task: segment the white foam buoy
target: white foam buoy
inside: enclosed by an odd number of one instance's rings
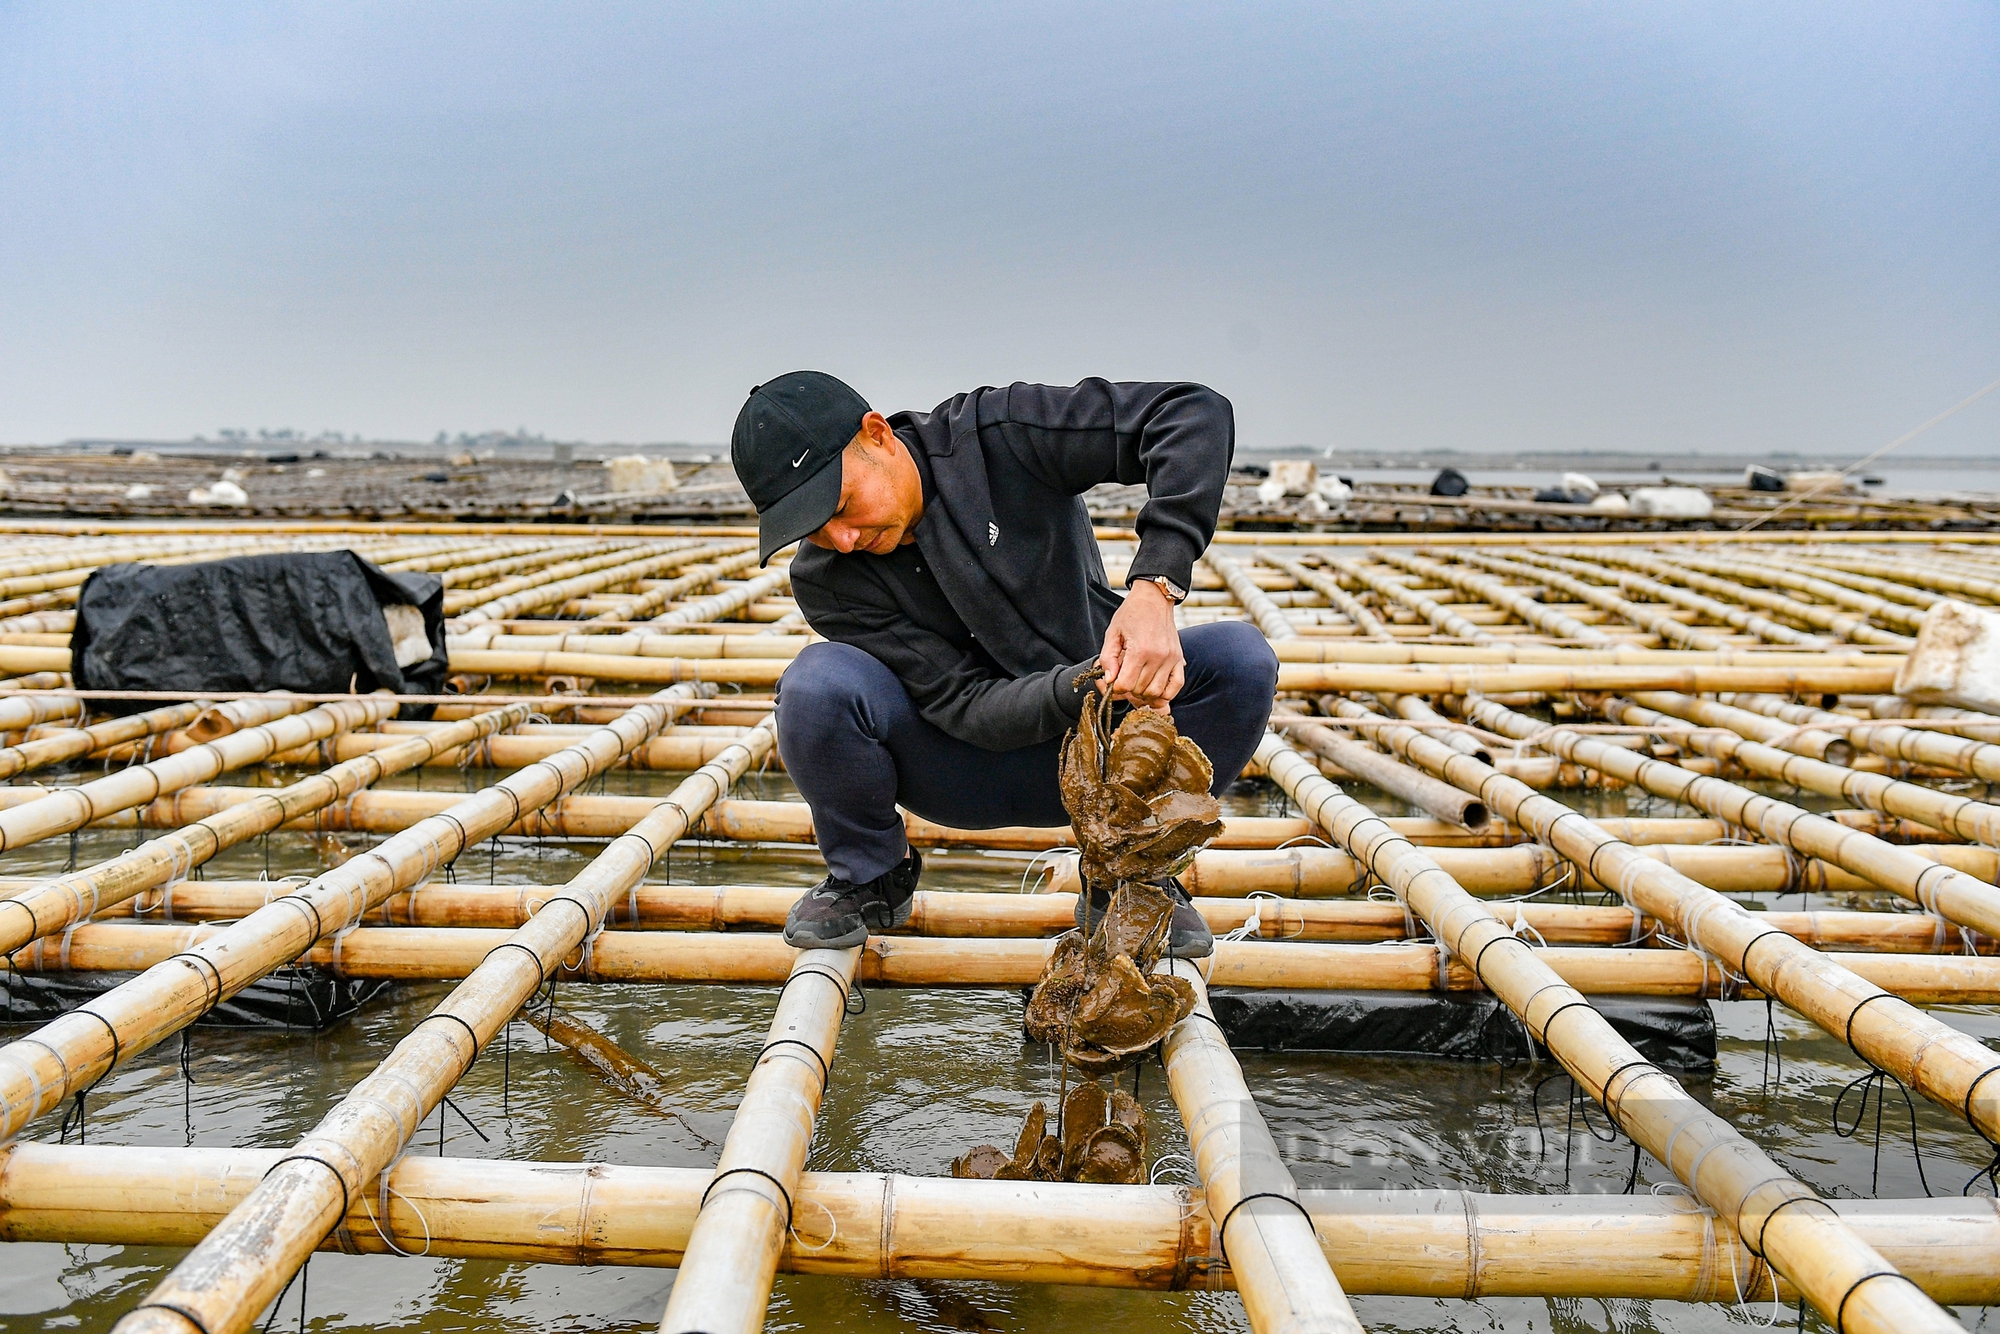
[[[1915,646],[1900,667],[1893,686],[1897,696],[1921,704],[1940,704],[2000,714],[2000,612],[1948,599],[1933,604],[1923,616]]]

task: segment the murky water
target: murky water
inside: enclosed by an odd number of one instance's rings
[[[1453,1187],[1513,1192],[1624,1191],[1633,1162],[1629,1143],[1602,1144],[1580,1127],[1565,1146],[1562,1081],[1543,1091],[1540,1135],[1532,1102],[1553,1068],[1241,1052],[1246,1079],[1303,1187]],[[564,985],[559,1004],[671,1078],[685,1126],[626,1100],[522,1023],[512,1026],[505,1063],[489,1050],[452,1097],[479,1131],[451,1116],[444,1150],[462,1156],[701,1167],[714,1159],[695,1134],[720,1142],[776,1001],[775,988]],[[951,1158],[977,1142],[1009,1143],[1029,1102],[1052,1091],[1047,1053],[1020,1041],[1020,996],[1006,991],[871,991],[866,1012],[846,1020],[811,1162],[814,1168],[945,1175]],[[450,989],[443,983],[395,988],[326,1033],[197,1030],[187,1113],[175,1042],[135,1057],[91,1097],[90,1142],[163,1146],[280,1146],[298,1139]],[[309,1268],[306,1329],[633,1331],[655,1328],[673,1278],[670,1272],[321,1254]],[[779,1276],[768,1327],[873,1334],[883,1330],[1144,1331],[1247,1329],[1240,1304],[1230,1293],[1161,1294],[1058,1287],[851,1281]],[[1691,1089],[1804,1180],[1828,1195],[1868,1195],[1873,1145],[1835,1136],[1828,1121],[1834,1094],[1865,1070],[1839,1042],[1780,1010],[1784,1079],[1765,1087],[1762,1003],[1720,1003],[1721,1067]],[[0,1247],[0,1329],[106,1330],[173,1266],[183,1252],[158,1248],[27,1244]],[[1368,1329],[1382,1331],[1702,1331],[1771,1320],[1769,1305],[1742,1311],[1659,1303],[1513,1299],[1472,1303],[1363,1297],[1355,1305]],[[1929,1190],[1955,1194],[1988,1157],[1979,1139],[1948,1113],[1919,1100],[1916,1114]],[[510,843],[461,858],[462,878],[560,882],[588,863],[589,845]],[[683,846],[654,875],[680,882],[810,883],[822,872],[797,858],[751,863]],[[230,851],[207,869],[216,878],[313,872],[318,856],[306,836],[280,835]],[[1017,889],[1026,858],[956,855],[933,859],[929,887]],[[1184,1152],[1185,1139],[1156,1067],[1141,1082],[1155,1152]],[[1881,1145],[1880,1194],[1923,1194],[1906,1129]],[[1602,814],[1689,814],[1633,794],[1567,793]],[[71,852],[63,839],[0,861],[9,875],[59,869]],[[401,777],[394,786],[469,791],[493,775],[434,771]],[[1949,1012],[1949,1021],[1990,1041],[2000,1037],[2000,1010],[1972,1007]],[[605,791],[659,794],[672,785],[669,775],[613,773]],[[132,836],[88,833],[77,840],[82,863],[116,853]],[[793,797],[782,777],[751,778],[743,795]],[[1641,1158],[1637,1190],[1672,1180],[1651,1158]],[[272,1328],[297,1329],[299,1293],[292,1291]],[[1235,813],[1267,813],[1266,796],[1231,797]],[[54,1141],[57,1117],[32,1125],[26,1138]],[[437,1152],[435,1117],[411,1151]],[[1964,1311],[1969,1325],[2000,1328],[1991,1311]],[[1856,906],[1842,895],[1815,899],[1815,907]]]

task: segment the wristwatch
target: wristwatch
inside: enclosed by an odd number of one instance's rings
[[[1188,591],[1176,584],[1164,575],[1143,576],[1131,582],[1149,582],[1158,585],[1172,605],[1178,605],[1184,601],[1188,595]]]

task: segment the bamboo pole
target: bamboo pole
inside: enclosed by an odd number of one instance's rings
[[[1233,559],[1211,548],[1202,558],[1202,562],[1222,579],[1230,594],[1257,625],[1267,639],[1275,641],[1296,637],[1297,632],[1284,613],[1256,583],[1247,570]]]
[[[1674,668],[1708,666],[1783,667],[1874,667],[1899,660],[1882,650],[1842,648],[1808,651],[1793,647],[1727,646],[1710,650],[1647,647],[1617,640],[1587,645],[1521,642],[1491,637],[1477,644],[1438,643],[1424,640],[1384,642],[1342,638],[1301,637],[1274,642],[1271,647],[1281,663],[1319,663],[1415,666],[1420,664],[1549,666],[1553,667],[1610,666]]]
[[[1847,1043],[1858,1055],[1968,1119],[1988,1140],[2000,1142],[2000,1081],[1987,1078],[2000,1069],[2000,1061],[1980,1042],[1918,1011],[1770,922],[1613,838],[1562,805],[1409,731],[1396,739],[1411,757],[1492,801],[1510,822],[1536,833],[1639,911],[1672,925],[1684,941],[1717,957],[1762,990]],[[1625,764],[1630,753],[1572,733],[1557,741],[1581,763],[1599,767]]]
[[[1564,613],[1546,606],[1534,598],[1506,587],[1500,580],[1426,558],[1391,550],[1379,550],[1371,553],[1380,559],[1433,582],[1445,584],[1478,597],[1529,625],[1565,639],[1574,639],[1599,647],[1610,647],[1618,642],[1615,638]]]
[[[1277,688],[1280,692],[1403,693],[1430,695],[1452,695],[1663,689],[1695,693],[1723,692],[1878,694],[1892,692],[1897,660],[1892,658],[1882,666],[1808,668],[1720,665],[1661,666],[1580,665],[1572,667],[1515,666],[1485,667],[1441,664],[1421,667],[1387,667],[1281,663]]]
[[[1796,737],[1804,747],[1814,746],[1816,739],[1839,740],[1820,729],[1792,727],[1756,713],[1671,692],[1634,692],[1631,702],[1640,708],[1702,724],[1705,730],[1683,734],[1687,747],[1808,791],[1835,796],[1902,818],[1915,820],[1959,837],[1990,846],[2000,845],[2000,806],[1933,790],[1922,785],[1855,770],[1805,755],[1795,755],[1767,742]]]
[[[426,767],[516,769],[558,752],[574,738],[571,733],[538,727],[522,734],[496,736],[440,752],[424,762]],[[618,766],[636,770],[688,772],[715,758],[748,729],[726,726],[711,733],[656,736],[634,750]],[[400,744],[401,737],[392,733],[348,733],[307,748],[275,754],[266,762],[274,766],[310,766],[325,762],[341,762]],[[782,771],[782,760],[773,753],[768,767]]]
[[[79,717],[83,711],[82,702],[74,696],[37,694],[16,696],[0,699],[0,732],[22,730],[58,719]]]
[[[1892,601],[1922,609],[1944,599],[1943,595],[1911,587],[1907,584],[1825,566],[1811,560],[1783,554],[1771,549],[1759,549],[1756,553],[1757,560],[1790,572],[1811,576]]]
[[[860,953],[860,949],[797,951],[761,1053],[756,1060],[712,1178],[705,1190],[661,1324],[662,1334],[750,1334],[762,1328],[779,1257],[796,1220],[794,1204]]]
[[[643,884],[613,905],[605,920],[614,929],[718,931],[777,928],[806,889],[795,886],[737,884],[706,886]],[[1411,923],[1398,904],[1376,900],[1276,902],[1210,895],[1194,897],[1193,905],[1218,935],[1254,923],[1254,938],[1285,941],[1376,942],[1408,938]],[[918,890],[909,924],[892,933],[951,938],[1035,937],[1059,934],[1073,923],[1074,889],[1030,894]],[[518,927],[560,887],[529,884],[466,885],[431,882],[391,896],[364,916],[364,925],[455,928]],[[1895,912],[1777,910],[1756,912],[1756,920],[1824,950],[1925,954],[1961,952],[1965,943],[1929,916]],[[145,892],[95,915],[100,922],[129,918],[155,923],[227,921],[246,916],[291,887],[288,882],[205,880]],[[1532,928],[1551,944],[1612,946],[1647,940],[1658,922],[1629,909],[1531,901],[1505,905],[1503,914]],[[1434,858],[1449,874],[1460,850],[1440,849]],[[1783,848],[1695,850],[1770,853],[1782,870]],[[1977,953],[2000,954],[2000,941],[1981,940]],[[1609,889],[1586,877],[1584,886]],[[1652,848],[1641,855],[1676,851]]]
[[[1361,1327],[1319,1243],[1313,1224],[1208,1003],[1207,987],[1199,970],[1187,960],[1168,959],[1158,969],[1184,978],[1195,992],[1195,1011],[1169,1031],[1160,1048],[1170,1091],[1185,1126],[1218,1251],[1234,1276],[1251,1329],[1259,1334],[1361,1334]]]
[[[209,706],[205,700],[173,705],[83,727],[42,732],[17,745],[0,748],[0,778],[9,778],[21,773],[93,754],[101,749],[142,738],[153,738],[165,731],[193,721]]]
[[[1945,919],[1993,935],[2000,935],[2000,892],[1960,871],[1922,857],[1861,831],[1717,778],[1695,775],[1675,765],[1626,751],[1615,755],[1608,749],[1594,756],[1602,769],[1650,791],[1708,812],[1739,828],[1752,830],[1799,853],[1829,862],[1913,901]],[[1486,701],[1468,701],[1469,715],[1505,734],[1533,738],[1542,747],[1573,754],[1581,734],[1548,727]],[[1618,699],[1606,700],[1606,712],[1623,720],[1640,723],[1659,716]]]
[[[1870,703],[1870,716],[1879,719],[1900,718],[1930,720],[1953,723],[1953,733],[2000,744],[2000,717],[1972,710],[1948,706],[1916,704],[1892,695],[1875,696]]]
[[[158,1042],[272,969],[291,962],[329,936],[337,953],[341,932],[388,895],[419,883],[471,846],[585,782],[670,719],[680,701],[660,698],[640,704],[558,754],[457,802],[242,920],[147,966],[148,971],[0,1049],[0,1140],[74,1093],[86,1090],[120,1062]],[[38,941],[22,953],[39,956],[46,941]],[[80,925],[72,937],[95,928]]]
[[[1866,553],[1838,552],[1812,555],[1813,562],[1834,568],[1898,581],[1952,595],[1974,598],[1987,603],[2000,602],[2000,579],[1979,575],[1958,573],[1935,562],[1924,564],[1876,557]]]
[[[790,573],[788,566],[751,579],[731,589],[703,599],[685,604],[674,610],[653,618],[653,625],[665,628],[722,620],[774,593],[790,587]],[[755,562],[749,562],[744,568],[750,568]],[[724,573],[718,565],[717,574]],[[642,634],[649,632],[627,632]]]
[[[248,1328],[343,1217],[348,1204],[396,1159],[425,1117],[463,1076],[482,1050],[573,950],[587,950],[612,901],[637,885],[665,848],[685,833],[699,809],[718,798],[772,743],[776,732],[768,722],[719,760],[684,781],[630,832],[613,843],[481,961],[465,980],[315,1127],[145,1300],[113,1327],[126,1333],[234,1334]],[[666,708],[655,706],[655,727],[666,720]]]
[[[1620,1298],[1719,1303],[1774,1300],[1771,1272],[1720,1219],[1673,1196],[1503,1195],[1448,1190],[1300,1190],[1325,1255],[1354,1293],[1473,1300],[1500,1297]],[[799,1183],[799,1232],[786,1239],[782,1270],[843,1277],[1030,1282],[1162,1290],[1232,1287],[1230,1271],[1216,1261],[1205,1197],[1185,1187],[956,1180],[942,1177],[806,1172]],[[571,1265],[677,1268],[709,1173],[706,1169],[410,1156],[393,1165],[386,1211],[365,1196],[352,1202],[341,1234],[329,1235],[320,1248]],[[245,1198],[282,1155],[274,1149],[79,1147],[16,1142],[0,1152],[0,1241],[190,1247]],[[2000,1303],[2000,1228],[1990,1199],[1830,1200],[1844,1221],[1938,1301],[1974,1305]],[[1775,1299],[1795,1300],[1790,1285],[1780,1281]]]
[[[1343,737],[1325,725],[1294,714],[1277,714],[1270,720],[1273,726],[1304,743],[1315,753],[1336,764],[1349,773],[1438,818],[1462,827],[1476,829],[1484,827],[1489,821],[1487,808],[1477,799],[1364,745]]]
[[[558,606],[614,586],[649,578],[664,571],[683,568],[701,559],[711,548],[695,547],[679,540],[626,552],[622,563],[528,587],[473,605],[453,618],[461,633],[489,634],[477,624],[504,619],[543,607]]]
[[[450,793],[410,791],[361,791],[334,807],[287,824],[293,829],[395,833],[450,807],[455,799]],[[812,844],[816,838],[809,807],[801,803],[730,799],[718,804],[701,821],[700,837],[739,843]],[[556,811],[527,812],[502,833],[522,837],[613,838],[629,828],[648,808],[645,797],[572,796]],[[1039,852],[1074,846],[1069,827],[1004,827],[988,830],[959,830],[904,814],[908,841],[923,847]],[[177,827],[267,795],[267,788],[199,786],[92,823],[100,828]],[[1227,851],[1272,850],[1295,840],[1318,837],[1310,822],[1296,817],[1231,817],[1224,818],[1224,832],[1211,847]],[[1733,827],[1723,820],[1640,818],[1614,821],[1626,841],[1638,843],[1698,843],[1732,836]],[[1414,842],[1443,847],[1497,847],[1519,842],[1519,835],[1492,827],[1472,832],[1429,817],[1397,817],[1389,823]],[[1868,811],[1830,811],[1826,817],[1845,827],[1904,842],[1952,846],[1936,829]],[[36,791],[0,788],[0,812],[38,798]]]
[[[546,557],[538,557],[527,573],[511,575],[484,587],[452,590],[445,595],[444,612],[449,619],[463,623],[498,619],[567,599],[567,591],[544,596],[542,591],[556,585],[567,590],[606,570],[622,571],[610,583],[646,577],[639,571],[665,568],[677,553],[699,551],[698,545],[682,539],[633,545],[619,545],[599,555],[548,563]]]
[[[1388,693],[1378,696],[1383,704],[1405,719],[1425,723],[1443,723],[1449,721],[1420,697]],[[1437,733],[1438,739],[1454,749],[1478,759],[1483,763],[1493,763],[1495,758],[1486,745],[1462,728]],[[1335,711],[1328,702],[1339,697],[1328,695],[1320,698],[1321,711],[1330,715]]]
[[[1260,561],[1287,574],[1299,584],[1318,593],[1352,622],[1360,633],[1372,639],[1390,641],[1394,638],[1379,618],[1330,576],[1311,569],[1296,561],[1272,552],[1260,550],[1256,554]]]
[[[177,754],[71,787],[48,790],[35,799],[0,812],[0,851],[11,851],[30,843],[79,829],[108,814],[146,804],[165,794],[211,779],[222,773],[257,762],[274,753],[381,720],[399,707],[391,695],[375,699],[323,705],[300,714],[301,702],[281,696],[237,701],[213,711],[235,729]]]
[[[446,614],[451,615],[454,604],[464,606],[476,605],[476,599],[466,596],[481,591],[475,587],[485,581],[512,575],[518,571],[536,569],[631,550],[630,542],[614,541],[566,545],[544,541],[529,543],[520,554],[481,561],[475,564],[454,567],[437,572],[447,591]]]
[[[1443,604],[1413,589],[1403,582],[1380,573],[1353,559],[1329,558],[1327,563],[1340,574],[1360,583],[1381,597],[1423,617],[1440,633],[1477,642],[1487,641],[1494,638],[1488,631],[1452,611]],[[1369,559],[1376,559],[1375,553],[1371,550]]]
[[[1741,606],[1722,601],[1627,570],[1609,568],[1588,557],[1601,557],[1602,552],[1588,548],[1557,548],[1547,552],[1515,552],[1515,559],[1535,567],[1559,570],[1618,588],[1623,592],[1687,609],[1770,643],[1791,646],[1821,643],[1820,637],[1760,615]]]
[[[756,544],[730,543],[713,547],[701,566],[641,594],[616,611],[599,614],[593,620],[639,620],[651,617],[668,603],[709,585],[721,578],[754,568],[758,565]],[[670,626],[713,618],[706,615],[682,617],[674,613],[663,619],[663,625]],[[757,594],[735,605],[742,607],[778,584],[770,584]],[[789,571],[781,571],[787,581]]]
[[[500,677],[580,676],[607,682],[662,684],[702,681],[768,686],[775,684],[789,663],[789,658],[752,659],[676,658],[641,657],[593,652],[522,652],[456,649],[449,654],[452,671]]]
[[[804,639],[768,633],[750,633],[748,626],[735,627],[735,633],[721,634],[639,632],[634,634],[586,633],[529,633],[524,630],[531,622],[504,622],[507,630],[486,644],[490,651],[538,652],[561,651],[644,657],[790,659],[804,647]],[[447,646],[458,647],[457,636],[449,636]]]
[[[1865,622],[1880,622],[1914,631],[1921,624],[1922,612],[1896,602],[1850,588],[1835,582],[1792,571],[1780,562],[1723,559],[1691,553],[1678,553],[1676,562],[1686,568],[1799,592],[1858,613]],[[1909,636],[1892,636],[1906,643],[1911,642]],[[1871,642],[1893,642],[1890,637]]]
[[[1539,582],[1607,612],[1678,647],[1691,650],[1724,651],[1731,645],[1728,638],[1710,631],[1698,629],[1680,621],[1662,607],[1649,606],[1629,600],[1608,589],[1543,566],[1492,556],[1470,549],[1453,551],[1454,560],[1491,572]]]
[[[1939,732],[1889,726],[1853,728],[1846,736],[1850,743],[1891,759],[1955,770],[1990,781],[2000,780],[2000,745]],[[1779,696],[1741,693],[1722,696],[1720,703],[1749,710],[1796,725],[1845,724],[1854,721],[1847,716],[1792,703]]]
[[[1908,637],[1877,629],[1859,617],[1784,595],[1760,590],[1702,573],[1673,561],[1622,550],[1599,552],[1599,558],[1746,605],[1755,606],[1853,642],[1880,644],[1907,648],[1912,642]]]
[[[135,847],[117,857],[71,874],[34,882],[0,901],[0,954],[6,954],[151,889],[169,886],[222,851],[342,800],[383,777],[415,767],[442,748],[467,744],[526,719],[528,707],[516,704],[413,737],[280,789],[262,791],[256,798]]]
[[[1271,735],[1259,749],[1275,779],[1335,839],[1368,862],[1432,928],[1444,949],[1470,963],[1481,982],[1493,990],[1627,1135],[1642,1145],[1731,1226],[1841,1329],[1902,1333],[1961,1328],[1846,1226],[1830,1207],[1619,1037],[1601,1015],[1525,944],[1411,845],[1395,836],[1366,808],[1346,797]]]
[[[1245,940],[1219,943],[1207,974],[1210,986],[1456,993],[1478,991],[1483,982],[1450,953],[1441,964],[1435,947]],[[566,959],[559,975],[566,982],[713,984],[778,984],[785,980],[797,954],[774,932],[608,931],[596,939],[588,958]],[[953,937],[872,936],[860,960],[858,977],[870,986],[1014,988],[1033,985],[1041,975],[1051,943],[1047,938]],[[464,979],[508,936],[504,929],[445,927],[362,927],[312,947],[298,959],[343,977],[406,981]],[[1542,965],[1574,990],[1588,994],[1756,1000],[1763,995],[1708,957],[1690,950],[1551,946],[1534,950]],[[138,971],[197,949],[211,950],[227,926],[105,923],[80,924],[63,942],[47,937],[16,953],[16,968],[23,973]],[[1868,953],[1826,955],[1863,979],[1916,1004],[1989,1004],[2000,1000],[2000,958],[1983,955]]]

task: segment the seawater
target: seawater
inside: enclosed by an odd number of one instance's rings
[[[1581,1127],[1566,1142],[1562,1081],[1543,1089],[1538,1130],[1534,1095],[1555,1068],[1240,1051],[1247,1082],[1302,1187],[1441,1187],[1503,1192],[1623,1192],[1633,1163],[1628,1142],[1602,1143]],[[867,1011],[845,1020],[810,1165],[816,1169],[946,1175],[950,1159],[977,1142],[1010,1143],[1030,1102],[1052,1094],[1056,1077],[1045,1049],[1023,1044],[1015,991],[869,991]],[[449,983],[398,986],[328,1032],[196,1030],[190,1116],[185,1120],[177,1041],[133,1057],[90,1097],[90,1143],[278,1147],[298,1140],[449,991]],[[304,1320],[307,1331],[645,1331],[656,1327],[674,1276],[669,1271],[321,1254],[310,1264]],[[767,1329],[844,1332],[991,1330],[1084,1334],[1249,1328],[1234,1294],[1141,1292],[992,1283],[861,1282],[780,1275]],[[449,1117],[444,1148],[452,1156],[706,1167],[714,1154],[683,1127],[621,1098],[523,1024],[513,1025],[505,1115],[500,1060],[484,1055],[452,1098],[488,1138]],[[1801,1178],[1829,1196],[1868,1195],[1873,1142],[1837,1137],[1829,1120],[1834,1095],[1865,1070],[1841,1043],[1780,1009],[1784,1079],[1774,1091],[1764,1081],[1764,1006],[1719,1003],[1720,1069],[1688,1087]],[[566,984],[558,1002],[676,1083],[678,1109],[698,1134],[720,1143],[776,1003],[776,988]],[[20,1243],[0,1248],[0,1327],[8,1331],[106,1331],[182,1258],[175,1248]],[[1370,1331],[1705,1331],[1794,1321],[1794,1312],[1630,1301],[1511,1299],[1476,1302],[1358,1297],[1354,1306]],[[510,842],[461,857],[460,879],[560,883],[588,864],[592,846]],[[1954,1116],[1919,1099],[1916,1114],[1929,1189],[1953,1194],[1987,1161],[1988,1149]],[[822,872],[800,858],[757,862],[683,845],[653,875],[679,883],[812,883]],[[214,879],[314,873],[319,857],[305,835],[280,834],[230,851],[207,868]],[[933,858],[928,887],[1014,891],[1030,869],[1026,858],[956,854]],[[1897,1099],[1879,1164],[1883,1196],[1923,1194]],[[1185,1137],[1156,1065],[1140,1081],[1154,1154],[1185,1153]],[[1584,791],[1559,795],[1599,814],[1691,814],[1636,794]],[[64,839],[0,858],[0,873],[57,871],[70,855]],[[469,791],[493,775],[433,770],[392,780],[395,787]],[[1965,1006],[1943,1017],[1989,1041],[2000,1036],[2000,1011]],[[638,795],[667,793],[673,775],[612,773],[604,789]],[[81,864],[116,854],[133,836],[90,831],[77,840]],[[1660,1165],[1642,1156],[1636,1190],[1679,1191]],[[746,779],[741,795],[797,799],[784,778]],[[1816,896],[1812,906],[1890,908],[1888,896]],[[1234,814],[1274,813],[1269,791],[1229,797]],[[59,1115],[30,1125],[24,1139],[54,1141]],[[298,1329],[296,1287],[271,1328]],[[410,1152],[437,1152],[435,1117]],[[2000,1326],[1990,1310],[1960,1312],[1974,1328]],[[1355,790],[1384,813],[1402,813],[1390,798]]]

